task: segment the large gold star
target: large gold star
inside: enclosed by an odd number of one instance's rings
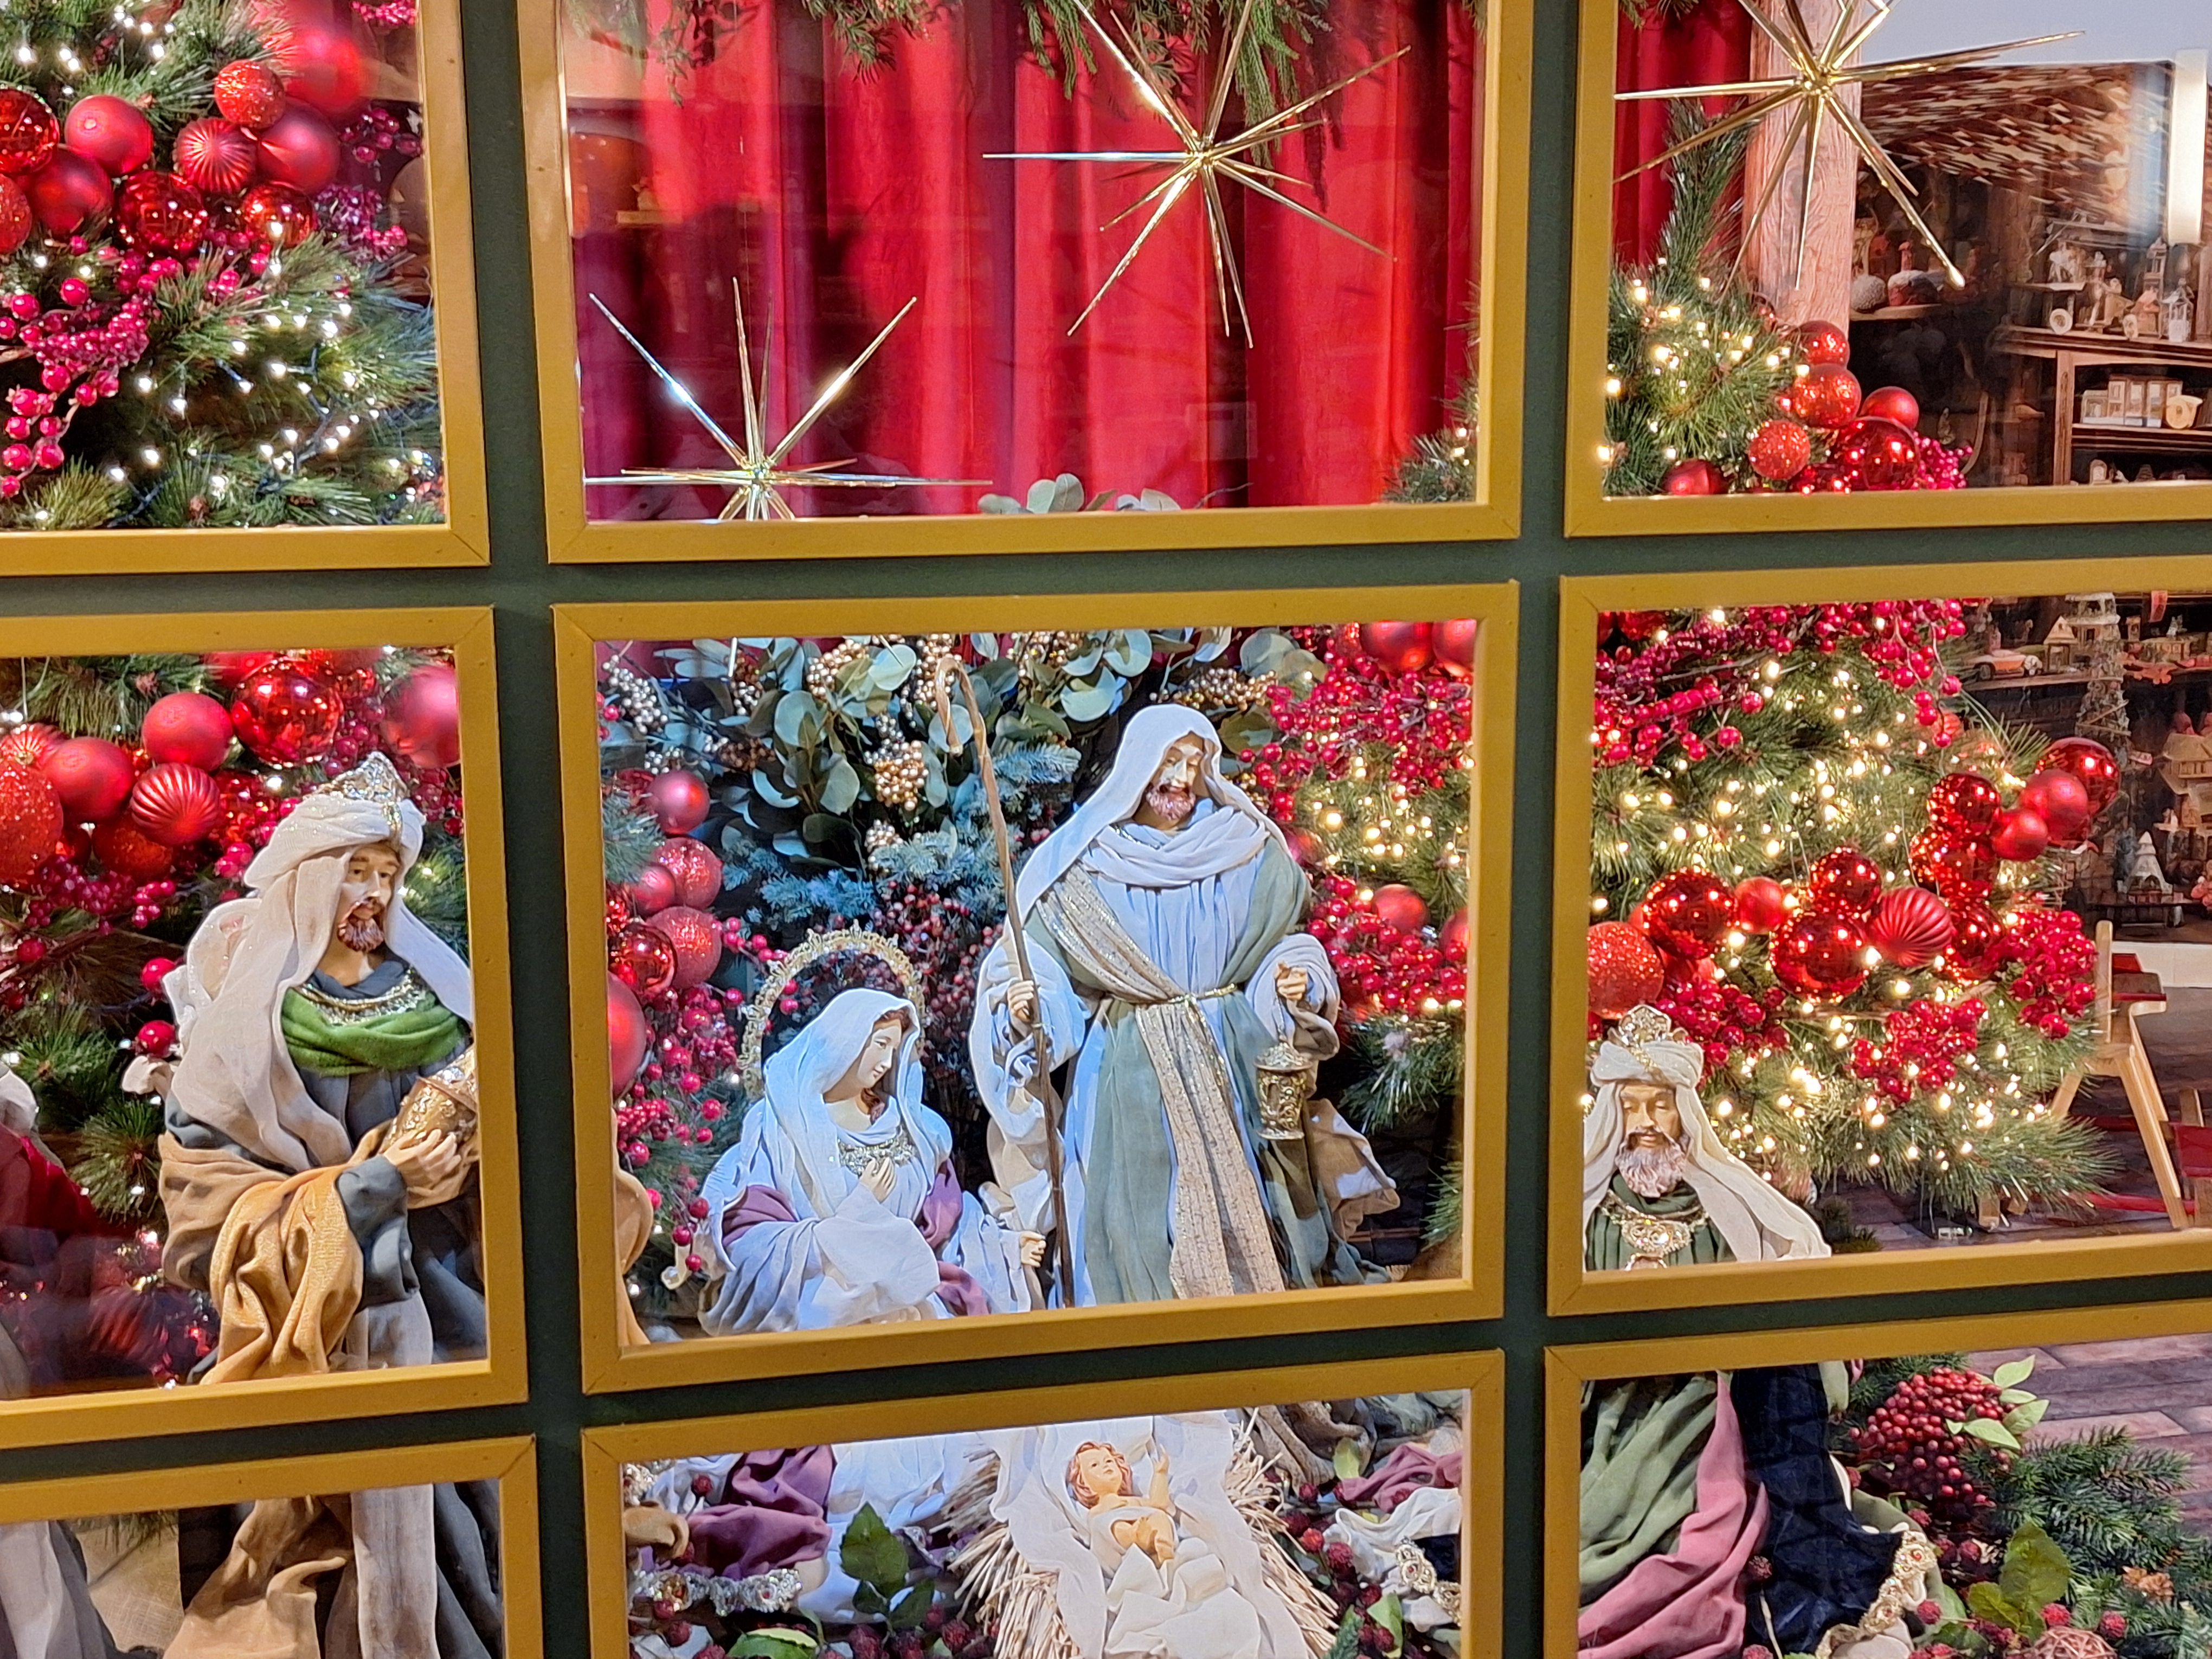
[[[1136,41],[1117,17],[1118,41],[1083,0],[1073,0],[1078,11],[1132,82],[1140,100],[1167,125],[1178,147],[1173,149],[998,153],[985,159],[1064,161],[1164,168],[1164,177],[1100,228],[1108,229],[1151,204],[1157,204],[1142,228],[1067,331],[1073,336],[1131,265],[1159,226],[1183,198],[1195,191],[1203,201],[1224,332],[1230,332],[1231,300],[1249,349],[1254,338],[1222,198],[1223,181],[1242,185],[1387,258],[1390,255],[1276,188],[1297,180],[1254,159],[1254,154],[1285,137],[1323,124],[1298,118],[1345,88],[1380,70],[1412,50],[1405,47],[1226,137],[1220,131],[1256,0],[1243,0],[1225,33],[1203,125],[1193,122],[1145,60]]]
[[[1797,0],[1784,0],[1784,17],[1771,19],[1754,0],[1736,0],[1757,27],[1789,63],[1788,76],[1707,85],[1616,93],[1617,101],[1741,97],[1752,100],[1626,174],[1628,179],[1747,125],[1787,112],[1781,162],[1771,170],[1744,222],[1737,261],[1739,268],[1792,156],[1796,158],[1802,183],[1796,249],[1797,274],[1802,273],[1811,206],[1813,167],[1826,122],[1834,120],[1957,287],[1965,280],[1917,209],[1915,188],[1850,107],[1845,95],[1849,88],[1923,77],[1988,61],[2011,51],[2076,38],[2076,31],[1913,58],[1856,65],[1851,60],[1891,15],[1887,0],[1844,0],[1825,42],[1816,43]]]
[[[788,456],[917,303],[912,297],[857,357],[828,382],[808,410],[772,446],[763,435],[763,413],[769,402],[770,364],[764,362],[756,389],[739,284],[732,280],[745,432],[740,445],[708,413],[685,386],[661,363],[594,294],[591,301],[724,450],[732,464],[729,468],[627,469],[618,477],[586,478],[591,485],[712,486],[732,491],[717,521],[787,520],[798,518],[780,491],[790,487],[825,485],[859,488],[982,484],[989,480],[939,478],[842,471],[843,460],[794,465]],[[767,349],[773,355],[772,327]]]

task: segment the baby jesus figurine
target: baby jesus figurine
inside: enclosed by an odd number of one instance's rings
[[[1120,1550],[1138,1549],[1164,1565],[1174,1557],[1177,1543],[1169,1481],[1170,1460],[1164,1451],[1158,1452],[1147,1495],[1142,1500],[1133,1495],[1134,1478],[1129,1463],[1115,1447],[1102,1442],[1086,1442],[1077,1449],[1070,1462],[1066,1477],[1070,1493],[1093,1517],[1094,1534],[1101,1529]]]
[[[1085,1442],[1076,1448],[1066,1471],[1066,1492],[1087,1516],[1087,1542],[1103,1580],[1107,1619],[1103,1659],[1262,1659],[1267,1650],[1259,1615],[1201,1528],[1180,1533],[1170,1485],[1170,1462],[1164,1449],[1155,1449],[1149,1487],[1140,1498],[1128,1459],[1107,1442]]]

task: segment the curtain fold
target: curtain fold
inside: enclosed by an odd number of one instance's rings
[[[1639,26],[1623,15],[1618,31],[1616,89],[1623,92],[1739,82],[1750,75],[1753,24],[1738,0],[1705,0],[1680,16],[1656,15]],[[1668,149],[1674,101],[1654,100],[1615,105],[1614,256],[1625,264],[1647,265],[1657,253],[1659,240],[1672,200],[1670,166],[1631,173]],[[1735,108],[1738,100],[1706,100],[1708,117]]]

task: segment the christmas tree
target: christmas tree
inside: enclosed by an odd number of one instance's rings
[[[1601,618],[1593,751],[1592,927],[1589,940],[1592,1032],[1638,1002],[1652,1001],[1705,1048],[1707,1106],[1729,1146],[1793,1196],[1835,1183],[1880,1183],[1932,1213],[1972,1213],[1987,1196],[2066,1205],[2094,1189],[2109,1168],[2089,1129],[2050,1115],[2050,1094],[2085,1050],[2094,951],[2075,915],[2056,906],[2068,878],[2059,848],[2077,843],[2094,805],[2084,780],[2110,770],[2110,755],[2079,738],[2051,745],[1993,721],[1965,696],[1943,654],[1966,630],[1958,602],[1903,602],[1614,615]]]

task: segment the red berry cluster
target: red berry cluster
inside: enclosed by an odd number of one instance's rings
[[[1296,791],[1321,780],[1341,781],[1361,750],[1387,750],[1389,780],[1415,797],[1462,783],[1472,730],[1473,685],[1437,664],[1407,672],[1395,672],[1334,634],[1319,643],[1327,672],[1302,699],[1291,687],[1277,685],[1268,689],[1268,714],[1281,734],[1279,740],[1248,755],[1250,787],[1268,798],[1271,815],[1285,824],[1295,822]]]
[[[405,252],[409,236],[404,226],[384,223],[385,208],[383,198],[376,190],[359,185],[332,185],[316,196],[312,205],[319,229],[343,244],[358,258],[368,260],[388,259]]]
[[[1287,1539],[1308,1557],[1307,1575],[1323,1586],[1336,1607],[1340,1626],[1345,1614],[1356,1607],[1362,1611],[1356,1638],[1359,1654],[1378,1656],[1390,1653],[1395,1644],[1387,1629],[1374,1619],[1371,1611],[1383,1598],[1380,1586],[1359,1580],[1352,1549],[1345,1543],[1328,1540],[1323,1532],[1328,1516],[1321,1511],[1332,1504],[1317,1486],[1306,1482],[1297,1488],[1297,1504],[1285,1513],[1281,1524]]]
[[[2024,902],[2012,906],[2002,920],[2003,963],[1997,971],[2000,986],[2017,1005],[2021,1018],[2053,1039],[2063,1038],[2094,1002],[2095,946],[2075,913],[2057,907]]]
[[[1979,1484],[1978,1460],[1986,1457],[2003,1468],[2012,1455],[1966,1435],[1962,1425],[1978,1420],[1999,1421],[2007,1413],[1996,1384],[1984,1376],[1952,1366],[1943,1366],[1905,1378],[1862,1426],[1850,1430],[1861,1484],[1878,1495],[1905,1498],[1925,1510],[1947,1532],[1973,1525],[1995,1508],[1995,1498]]]
[[[1860,1038],[1853,1043],[1850,1067],[1853,1076],[1875,1084],[1880,1094],[1901,1105],[1921,1091],[1947,1089],[1956,1077],[1958,1062],[1978,1051],[1980,1026],[1988,1009],[1978,999],[1969,998],[1954,1005],[1923,998],[1885,1016],[1885,1041]]]
[[[1313,878],[1316,897],[1306,929],[1320,941],[1336,975],[1345,1006],[1355,1019],[1381,1012],[1419,1017],[1436,1012],[1426,1005],[1463,1000],[1466,993],[1466,963],[1448,957],[1433,937],[1434,929],[1405,930],[1382,919],[1372,908],[1373,893],[1347,877],[1319,872]]]
[[[1955,489],[1966,488],[1966,468],[1971,464],[1974,453],[1971,446],[1947,447],[1936,439],[1920,434],[1917,438],[1919,461],[1914,488],[1923,489]]]
[[[1789,1038],[1779,1019],[1787,994],[1778,984],[1770,986],[1759,998],[1728,981],[1715,982],[1694,976],[1679,983],[1671,979],[1656,1005],[1678,1028],[1698,1042],[1704,1050],[1705,1073],[1709,1078],[1724,1068],[1737,1053],[1755,1055],[1787,1047]]]
[[[1728,707],[1755,714],[1765,702],[1756,676],[1761,656],[1785,657],[1795,649],[1804,613],[1802,609],[1753,606],[1716,618],[1709,612],[1688,613],[1668,627],[1666,612],[1607,613],[1601,618],[1595,672],[1597,758],[1602,764],[1651,763],[1669,741],[1680,743],[1690,759],[1704,758],[1709,740],[1693,728],[1709,712]],[[1723,722],[1710,741],[1733,747],[1719,732],[1735,731]]]
[[[969,1109],[980,1110],[964,1040],[974,1014],[975,985],[983,957],[997,936],[997,927],[981,927],[971,905],[914,880],[878,882],[878,905],[868,926],[893,940],[914,963],[923,986],[926,1040],[922,1056],[927,1097],[944,1107],[949,1103],[965,1103]]]

